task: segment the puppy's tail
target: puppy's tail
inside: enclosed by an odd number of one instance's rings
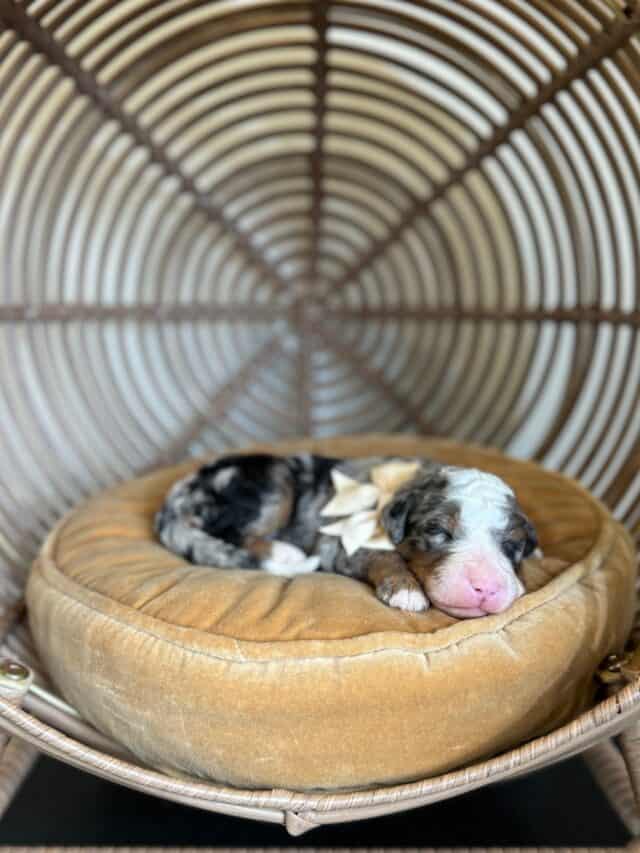
[[[259,568],[259,560],[246,550],[209,535],[178,516],[174,516],[164,508],[156,515],[154,528],[163,545],[174,553],[195,564],[220,568]]]

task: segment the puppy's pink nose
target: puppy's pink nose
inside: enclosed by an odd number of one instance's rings
[[[485,575],[480,577],[472,575],[467,575],[467,581],[472,591],[475,605],[489,612],[499,612],[502,608],[506,590],[505,585],[500,578],[493,575]]]
[[[479,599],[489,598],[494,596],[503,588],[497,581],[493,580],[480,581],[472,579],[468,580],[473,589],[477,594]]]

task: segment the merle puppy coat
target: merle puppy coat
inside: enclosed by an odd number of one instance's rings
[[[534,552],[538,544],[533,526],[518,505],[514,493],[502,480],[488,473],[421,460],[416,475],[396,492],[382,512],[382,525],[396,550],[384,551],[361,548],[349,557],[338,538],[320,532],[325,521],[320,512],[334,494],[331,472],[337,469],[357,481],[366,482],[370,469],[386,460],[379,458],[342,460],[307,454],[284,457],[269,455],[238,455],[221,457],[174,484],[155,520],[155,532],[166,547],[193,563],[221,568],[270,569],[272,541],[287,542],[318,558],[319,569],[344,574],[370,583],[381,601],[391,606],[410,611],[423,611],[430,604],[463,619],[503,611],[525,590],[517,574],[522,560]]]

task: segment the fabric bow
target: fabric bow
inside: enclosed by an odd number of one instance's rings
[[[381,512],[399,488],[414,477],[420,467],[420,463],[394,460],[374,467],[370,471],[370,483],[361,483],[335,469],[331,473],[335,494],[320,512],[323,517],[336,517],[341,519],[319,529],[323,533],[339,537],[346,552],[349,557],[360,548],[392,551],[394,547],[381,524]]]

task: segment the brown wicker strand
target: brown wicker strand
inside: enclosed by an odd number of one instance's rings
[[[582,77],[600,62],[613,55],[629,41],[640,27],[635,8],[631,13],[618,17],[615,23],[595,38],[588,50],[580,51],[573,62],[549,84],[541,88],[535,97],[520,105],[511,114],[507,123],[496,128],[490,138],[482,142],[461,167],[453,172],[445,182],[438,186],[428,199],[419,202],[405,213],[400,221],[374,249],[365,255],[332,286],[339,290],[351,281],[359,278],[363,271],[387,250],[418,217],[427,214],[430,208],[470,173],[481,165],[482,161],[495,154],[498,148],[507,141],[512,134],[523,127],[563,90],[567,89],[574,81]]]

